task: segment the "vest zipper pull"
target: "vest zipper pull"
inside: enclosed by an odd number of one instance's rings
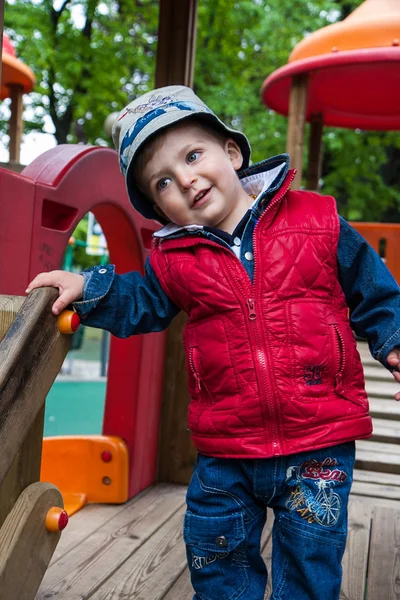
[[[194,376],[196,380],[196,386],[200,392],[201,389],[201,381],[200,377],[197,372],[194,372]]]
[[[249,312],[249,320],[254,320],[258,317],[257,316],[255,309],[254,300],[252,299],[248,299],[247,303]]]

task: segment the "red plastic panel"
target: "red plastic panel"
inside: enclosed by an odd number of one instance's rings
[[[69,239],[75,227],[88,211],[92,211],[102,227],[108,243],[111,260],[119,273],[135,269],[142,272],[148,249],[144,247],[143,238],[149,245],[151,232],[159,226],[144,219],[131,208],[123,179],[119,171],[116,151],[107,148],[70,145],[62,145],[44,153],[19,175],[0,168],[0,294],[23,295],[29,281],[39,272],[59,268]],[[165,333],[158,333],[147,336],[135,336],[125,340],[112,338],[111,345],[103,433],[123,438],[129,448],[129,498],[151,484],[155,480],[165,344]]]

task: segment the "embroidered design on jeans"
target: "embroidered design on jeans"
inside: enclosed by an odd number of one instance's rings
[[[197,556],[193,554],[192,559],[192,568],[199,570],[210,564],[214,562],[218,559],[222,559],[227,557],[229,553],[221,553],[217,554],[213,554],[209,556],[203,557],[205,556]]]
[[[339,495],[332,490],[338,482],[342,482],[346,480],[348,476],[344,471],[337,468],[337,460],[333,458],[327,458],[323,461],[318,461],[314,459],[304,462],[299,466],[292,466],[288,468],[286,482],[293,480],[290,491],[290,496],[286,503],[286,506],[290,512],[296,511],[304,520],[310,523],[316,522],[321,525],[326,527],[330,527],[336,524],[339,518],[342,503]],[[312,486],[307,486],[304,481],[306,479],[313,480],[316,488],[315,495],[312,490]]]

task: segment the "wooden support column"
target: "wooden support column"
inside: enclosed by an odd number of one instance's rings
[[[163,403],[160,432],[158,480],[188,484],[196,455],[187,426],[187,410],[190,399],[187,386],[186,363],[182,340],[182,335],[187,319],[184,313],[175,318],[168,331],[164,380]],[[156,75],[156,87],[175,84],[192,85],[193,77],[197,15],[197,0],[160,0],[160,17]]]
[[[289,105],[288,132],[287,137],[287,152],[290,156],[291,162],[291,167],[297,169],[297,173],[292,185],[292,189],[297,189],[301,186],[303,162],[304,131],[306,114],[308,83],[308,74],[302,74],[293,77],[292,81]]]
[[[197,0],[160,0],[157,57],[155,83],[157,87],[177,84],[181,84],[191,87],[193,82],[194,61],[196,38],[197,10]]]
[[[308,160],[307,181],[306,186],[308,190],[317,191],[319,190],[319,182],[321,177],[322,169],[323,148],[322,147],[323,123],[323,113],[317,113],[312,115],[310,126]]]
[[[9,126],[9,162],[20,163],[20,148],[22,139],[23,123],[22,115],[23,113],[23,87],[19,85],[10,85],[11,109],[11,116]]]

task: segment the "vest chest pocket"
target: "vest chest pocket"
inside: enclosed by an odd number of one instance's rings
[[[183,533],[184,540],[187,547],[188,560],[193,586],[198,596],[207,600],[235,600],[241,598],[245,598],[244,594],[249,584],[248,571],[248,562],[246,552],[246,537],[243,514],[240,513],[217,517],[205,517],[196,515],[188,511],[185,515]]]
[[[314,302],[311,309],[309,304],[305,302],[298,302],[290,305],[290,339],[294,356],[294,361],[292,367],[292,376],[295,381],[299,400],[306,402],[311,402],[334,399],[337,388],[341,384],[346,365],[345,342],[336,321],[327,315],[327,304]]]

